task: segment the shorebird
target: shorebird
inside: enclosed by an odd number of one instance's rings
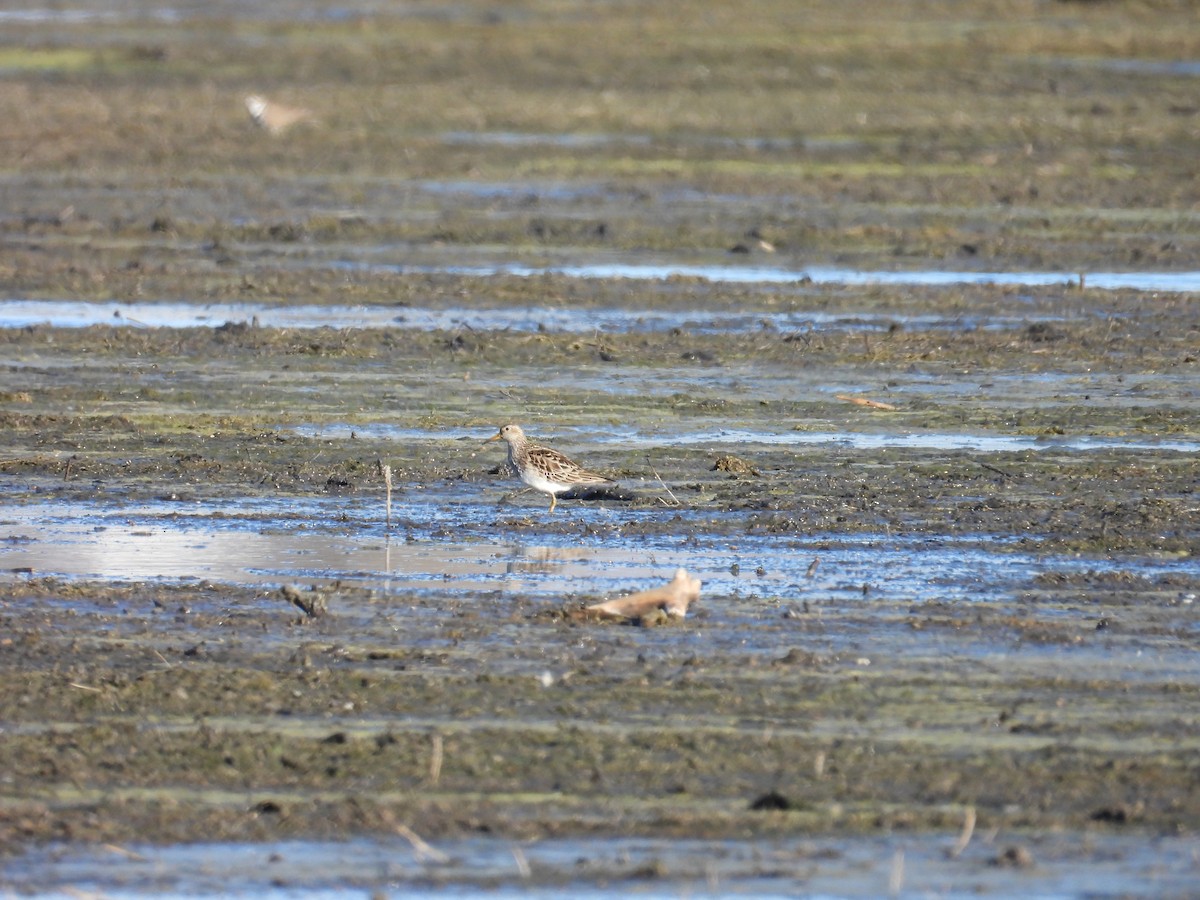
[[[313,119],[313,114],[307,109],[289,107],[269,101],[258,95],[250,95],[245,98],[245,105],[253,121],[272,135],[278,135],[297,123]]]
[[[556,506],[557,494],[579,487],[593,485],[610,485],[614,483],[612,479],[589,471],[559,451],[531,443],[517,424],[506,424],[500,428],[498,433],[484,442],[504,440],[508,447],[508,462],[524,483],[539,491],[549,494],[551,498],[549,511],[553,512]]]

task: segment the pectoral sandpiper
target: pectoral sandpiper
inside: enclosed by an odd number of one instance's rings
[[[531,443],[518,425],[508,424],[501,427],[497,434],[484,443],[502,439],[508,444],[508,462],[524,483],[539,491],[549,494],[551,498],[550,513],[555,510],[558,494],[578,487],[614,484],[611,479],[589,471],[559,451]]]

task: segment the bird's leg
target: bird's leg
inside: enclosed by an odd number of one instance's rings
[[[550,514],[554,511],[556,507],[556,503],[557,499],[556,494],[551,493],[551,504],[549,510]]]

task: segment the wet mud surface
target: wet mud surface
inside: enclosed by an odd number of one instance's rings
[[[0,231],[0,856],[18,892],[209,890],[212,859],[270,853],[274,887],[531,891],[873,895],[924,891],[1187,896],[1200,824],[1200,303],[1193,288],[1200,220],[1194,207],[1195,74],[1153,64],[1196,55],[1187,5],[1063,3],[1006,18],[975,4],[933,5],[916,20],[872,3],[810,10],[764,2],[756,18],[697,3],[687,26],[615,5],[579,16],[554,4],[386,11],[360,4],[346,21],[311,3],[286,22],[233,5],[228,17],[189,12],[190,30],[114,11],[8,20],[0,58],[0,110],[6,114]],[[619,489],[549,503],[514,480],[490,437],[508,421],[618,481]],[[682,566],[705,584],[683,621],[605,624],[582,615],[583,606],[665,583]],[[253,90],[311,107],[315,120],[276,138],[252,128],[240,98]],[[331,845],[375,874],[313,874]],[[252,859],[235,884],[264,890]],[[784,49],[781,27],[805,36]]]

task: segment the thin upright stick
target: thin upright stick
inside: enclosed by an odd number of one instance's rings
[[[903,888],[905,859],[903,850],[897,849],[893,856],[888,885],[888,894],[893,897],[898,896]]]
[[[389,532],[391,528],[392,496],[393,482],[391,466],[379,462],[379,470],[384,480],[386,489],[386,503],[385,507],[386,517],[386,528]]]
[[[966,848],[971,840],[976,823],[976,812],[974,806],[968,806],[964,812],[964,822],[958,839],[949,853],[950,858],[957,858]]]
[[[654,476],[662,487],[670,497],[676,507],[681,506],[682,504],[663,480],[657,471],[652,466],[651,470]],[[671,505],[661,498],[657,498],[666,505]]]
[[[431,738],[430,779],[431,783],[436,786],[439,782],[443,763],[444,751],[444,742],[441,734],[434,732]]]

